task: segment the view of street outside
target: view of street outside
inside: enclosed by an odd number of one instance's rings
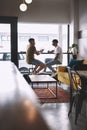
[[[50,24],[29,24],[19,23],[18,26],[18,53],[22,52],[26,52],[27,45],[29,44],[28,41],[29,38],[34,38],[36,42],[36,46],[37,50],[44,49],[44,52],[46,53],[50,50],[52,50],[54,49],[52,45],[52,40],[54,39],[58,39],[59,43],[59,44],[62,48],[63,52],[67,52],[67,25]],[[11,58],[11,44],[10,40],[11,42],[10,35],[10,24],[0,24],[0,61],[3,60],[10,60]],[[29,64],[28,66],[25,59],[26,58],[26,54],[21,54],[21,57],[23,58],[18,58],[19,60],[19,68],[24,67],[28,68]],[[45,60],[45,58],[53,58],[54,56],[54,54],[46,54],[42,54],[38,56],[35,57],[38,59],[39,59],[44,62]],[[61,64],[66,65],[67,63],[67,54],[63,54],[63,63]],[[9,52],[10,54],[10,55],[8,54]]]

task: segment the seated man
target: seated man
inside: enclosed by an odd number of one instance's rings
[[[29,45],[27,48],[26,57],[26,61],[28,64],[32,64],[36,66],[33,72],[35,74],[36,74],[44,68],[45,68],[46,65],[44,63],[37,59],[35,59],[34,54],[38,55],[44,50],[37,51],[35,45],[35,40],[32,38],[30,38],[29,41],[30,44]]]
[[[56,39],[55,38],[52,42],[52,44],[55,48],[54,52],[55,56],[55,57],[46,63],[46,66],[51,70],[52,70],[53,73],[56,73],[56,70],[53,70],[55,69],[51,66],[57,64],[61,64],[62,62],[62,50],[60,46],[58,44],[58,40]]]

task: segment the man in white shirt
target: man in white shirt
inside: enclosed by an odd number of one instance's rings
[[[54,68],[51,66],[57,64],[61,64],[62,62],[62,56],[63,58],[62,54],[62,50],[60,46],[58,45],[58,41],[59,40],[55,39],[52,41],[52,44],[55,48],[54,52],[55,56],[53,59],[46,63],[46,66],[51,70],[52,70],[53,73],[56,73],[56,69],[55,71]]]

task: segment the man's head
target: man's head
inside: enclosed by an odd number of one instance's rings
[[[55,39],[52,41],[52,45],[56,47],[58,43],[58,41],[59,40]]]
[[[34,46],[35,44],[35,39],[34,38],[30,38],[28,41],[29,41],[30,45]]]

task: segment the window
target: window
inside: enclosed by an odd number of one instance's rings
[[[11,43],[10,38],[10,24],[0,24],[0,52],[10,52],[11,50],[11,44],[10,41]]]
[[[29,38],[34,38],[36,42],[36,47],[38,50],[43,49],[44,49],[44,52],[48,52],[48,50],[53,50],[52,41],[54,39],[58,39],[60,46],[61,46],[64,53],[63,57],[63,64],[66,65],[67,63],[67,54],[64,54],[67,53],[67,45],[68,47],[67,42],[67,25],[51,24],[27,24],[19,23],[18,26],[18,50],[19,52],[24,51],[26,51],[27,44],[29,44],[28,41]],[[40,56],[40,60],[44,61],[44,59],[49,55],[43,55],[45,56]],[[51,54],[50,57],[53,57]]]
[[[38,41],[45,42],[49,42],[49,36],[38,36]]]
[[[3,54],[0,54],[0,61],[4,60],[3,59]]]

